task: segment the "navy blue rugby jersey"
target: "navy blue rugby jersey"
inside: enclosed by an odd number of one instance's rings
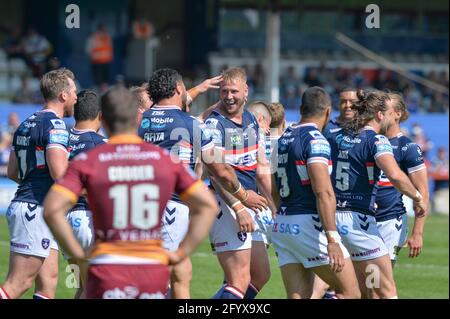
[[[170,154],[187,165],[193,170],[202,152],[214,147],[213,141],[205,124],[201,122],[196,118],[181,110],[181,108],[176,106],[160,106],[156,105],[144,112],[142,120],[138,129],[138,135],[147,142],[157,145],[168,150]],[[172,194],[172,200],[181,202],[177,194]]]
[[[384,136],[376,133],[371,127],[367,126],[359,133],[353,133],[342,130],[338,130],[329,136],[328,140],[331,146],[331,154],[333,166],[332,181],[336,196],[338,211],[353,211],[367,214],[374,215],[375,211],[375,198],[377,190],[376,186],[379,179],[381,170],[376,166],[375,159],[384,154],[389,154],[393,156],[392,147],[388,139]]]
[[[376,197],[376,216],[377,221],[386,220],[391,218],[395,218],[402,214],[406,213],[402,198],[402,194],[396,189],[385,175],[381,172],[380,180],[378,182],[378,189]],[[406,175],[426,168],[421,150],[419,146],[401,133],[389,140],[392,146],[395,158],[399,166]]]
[[[90,150],[99,145],[106,143],[108,141],[103,136],[92,130],[79,130],[72,128],[69,135],[69,149],[70,153],[69,160],[71,160],[79,154]],[[78,201],[70,211],[81,210],[89,210],[86,200],[84,196],[80,196]]]
[[[316,199],[310,183],[307,167],[314,163],[319,163],[327,165],[330,173],[332,168],[331,157],[331,149],[329,143],[318,129],[316,125],[312,123],[306,123],[288,127],[278,141],[278,166],[275,173],[277,186],[280,194],[281,202],[279,214],[287,215],[306,214],[317,214]]]
[[[323,130],[323,135],[328,139],[334,133],[338,131],[341,127],[337,120],[337,117],[333,119],[330,119],[329,121]]]
[[[258,149],[261,145],[265,150],[265,138],[263,132],[260,132],[256,118],[245,109],[242,116],[242,123],[239,124],[227,118],[215,110],[210,115],[204,122],[208,127],[214,143],[216,146],[224,150],[225,156],[225,162],[234,168],[238,179],[244,188],[257,192],[256,179]]]
[[[19,201],[42,205],[44,199],[49,189],[54,182],[49,171],[46,160],[46,153],[48,149],[55,148],[59,148],[68,153],[69,139],[69,133],[63,120],[58,117],[54,111],[46,109],[34,113],[23,122],[19,126],[14,135],[12,146],[18,161],[20,182],[13,201]]]

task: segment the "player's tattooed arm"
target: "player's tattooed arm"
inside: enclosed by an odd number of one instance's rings
[[[8,178],[18,183],[21,181],[19,177],[19,170],[18,163],[16,155],[14,151],[11,151],[10,154],[7,169],[7,174]]]

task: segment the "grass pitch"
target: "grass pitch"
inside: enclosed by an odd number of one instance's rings
[[[397,284],[399,298],[406,298],[410,299],[421,298],[449,299],[449,218],[445,216],[431,215],[428,219],[425,228],[423,253],[416,259],[408,258],[408,250],[404,249],[400,252],[400,256],[395,269],[395,277]],[[193,279],[191,285],[191,298],[210,298],[220,286],[223,279],[223,275],[217,260],[211,252],[207,239],[192,256],[193,268]],[[257,298],[278,299],[286,298],[281,277],[274,251],[270,247],[269,252],[272,276],[270,280],[260,293]],[[5,217],[0,215],[0,282],[4,281],[8,270],[9,256],[9,234]],[[72,299],[76,290],[66,287],[66,280],[70,273],[65,260],[60,256],[59,280],[56,298],[61,299]],[[28,299],[32,297],[32,290],[30,290],[22,297]],[[410,230],[412,226],[410,217]]]

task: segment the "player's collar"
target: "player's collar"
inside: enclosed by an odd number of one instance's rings
[[[181,107],[174,105],[166,105],[162,106],[160,105],[156,105],[152,107],[151,110],[171,110],[175,109],[177,110],[181,110]]]
[[[109,138],[108,143],[111,144],[139,144],[143,143],[143,141],[139,136],[132,134],[118,134],[120,135],[116,135]]]
[[[316,128],[318,128],[316,124],[314,123],[301,123],[303,124],[299,124],[292,127],[298,128],[299,127],[312,126]]]
[[[371,130],[375,131],[375,130],[372,126],[368,125],[364,126],[363,130]]]
[[[91,132],[98,133],[95,130],[91,129],[82,129],[84,130],[77,129],[74,127],[72,127],[71,130],[72,131],[76,133],[80,133]]]

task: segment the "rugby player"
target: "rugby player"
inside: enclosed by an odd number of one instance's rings
[[[341,128],[342,124],[350,120],[354,117],[354,111],[352,108],[352,103],[357,101],[357,90],[351,87],[347,87],[342,90],[339,95],[339,115],[335,118],[330,120],[325,127],[323,131],[323,134],[326,138],[338,129]]]
[[[101,122],[100,101],[95,91],[85,90],[78,93],[77,97],[77,101],[74,107],[74,113],[75,123],[74,127],[70,129],[69,140],[69,147],[70,153],[69,160],[71,160],[76,156],[106,142],[106,139],[98,133],[101,126]],[[67,214],[67,219],[73,230],[75,237],[87,253],[94,243],[94,236],[92,220],[92,213],[89,209],[87,201],[84,196],[80,196],[76,204]],[[74,298],[84,298],[84,290],[87,273],[87,266],[84,262],[78,265],[80,272],[80,286]],[[68,259],[69,264],[77,264],[76,261],[65,254]]]
[[[77,98],[74,74],[69,70],[62,68],[44,74],[40,82],[41,91],[45,101],[43,109],[35,113],[22,122],[14,134],[13,145],[14,150],[10,155],[7,172],[9,178],[19,183],[17,191],[9,207],[6,215],[10,233],[10,266],[6,280],[0,289],[0,298],[7,299],[20,298],[36,281],[34,299],[54,299],[58,277],[58,246],[46,224],[43,218],[42,206],[44,198],[54,181],[63,176],[67,168],[68,160],[69,133],[62,118],[73,115],[73,108]]]
[[[193,173],[181,163],[174,163],[166,151],[154,145],[146,143],[136,135],[137,125],[136,121],[137,101],[126,88],[116,87],[108,91],[101,99],[102,123],[109,137],[108,143],[81,154],[72,161],[66,175],[53,186],[46,198],[44,205],[45,220],[65,251],[75,258],[84,260],[85,252],[75,238],[65,217],[65,213],[77,200],[84,187],[87,191],[88,201],[93,214],[96,242],[90,255],[87,285],[87,298],[164,298],[168,287],[169,275],[168,263],[178,263],[191,254],[207,234],[218,208],[212,195],[201,181],[195,179]],[[168,200],[173,192],[178,193],[183,201],[188,205],[191,215],[188,232],[176,251],[169,254],[162,246],[161,229],[161,219]]]
[[[398,191],[395,188],[383,173],[378,182],[378,190],[376,198],[376,203],[377,207],[375,216],[377,223],[378,229],[388,249],[390,258],[393,266],[397,257],[398,252],[405,243],[410,248],[409,257],[413,258],[418,256],[421,252],[423,245],[423,233],[426,216],[415,216],[414,224],[411,236],[407,240],[408,232],[408,228],[406,210],[402,198],[402,194]],[[387,104],[392,104],[394,111],[394,121],[385,134],[392,146],[395,158],[399,166],[423,196],[426,207],[428,207],[429,200],[428,179],[426,167],[424,163],[422,152],[418,145],[402,134],[400,127],[400,123],[404,122],[408,119],[409,115],[406,105],[401,95],[397,93],[388,93],[389,97]]]
[[[332,181],[334,185],[337,203],[337,225],[344,244],[350,253],[356,272],[361,291],[363,297],[371,297],[371,289],[375,291],[380,298],[397,299],[397,293],[388,250],[376,226],[374,202],[381,169],[394,186],[401,192],[414,199],[416,215],[424,215],[426,209],[426,205],[421,194],[397,165],[389,141],[384,135],[394,122],[394,110],[391,104],[386,104],[390,97],[384,92],[370,92],[358,91],[357,96],[359,100],[351,105],[355,113],[353,118],[342,125],[342,129],[335,131],[328,139],[332,148],[332,160],[333,166]],[[366,287],[366,278],[374,272],[377,279],[372,285]]]
[[[304,92],[300,109],[301,119],[299,123],[288,127],[278,141],[278,162],[272,187],[273,197],[277,203],[278,212],[274,221],[272,238],[278,259],[286,292],[288,298],[310,298],[312,294],[314,273],[334,287],[339,298],[361,298],[354,269],[347,250],[342,244],[336,228],[335,214],[336,210],[336,200],[329,175],[331,167],[330,146],[321,131],[328,121],[331,110],[331,99],[324,89],[317,87],[311,87]]]
[[[181,76],[177,71],[170,69],[161,69],[154,72],[149,80],[148,90],[155,104],[151,109],[145,112],[138,133],[145,141],[158,145],[169,150],[173,157],[174,162],[180,160],[189,165],[193,171],[200,158],[212,176],[230,192],[238,192],[239,199],[252,208],[261,208],[267,204],[266,200],[251,190],[247,192],[241,186],[232,167],[216,160],[215,155],[220,160],[220,150],[216,149],[205,125],[187,113],[187,93]],[[176,250],[187,231],[189,216],[189,209],[178,196],[174,195],[166,207],[162,228],[165,248],[171,251]],[[192,265],[188,257],[183,262],[173,267],[171,275],[171,297],[186,299],[190,297],[189,284],[192,277]],[[218,77],[213,79],[222,79]]]
[[[214,183],[217,192],[221,210],[210,233],[211,245],[217,256],[225,276],[226,284],[215,294],[215,298],[234,299],[254,298],[258,292],[270,278],[270,270],[264,236],[255,219],[259,219],[258,209],[246,209],[236,196],[236,192],[230,193]],[[268,200],[270,209],[274,207],[271,197],[271,186],[268,162],[265,156],[264,141],[264,134],[260,134],[258,122],[252,114],[243,108],[248,95],[248,89],[245,71],[239,68],[232,68],[224,71],[222,81],[220,85],[220,100],[205,122],[209,129],[215,145],[224,150],[224,161],[233,167],[242,186],[255,192],[259,191]]]

